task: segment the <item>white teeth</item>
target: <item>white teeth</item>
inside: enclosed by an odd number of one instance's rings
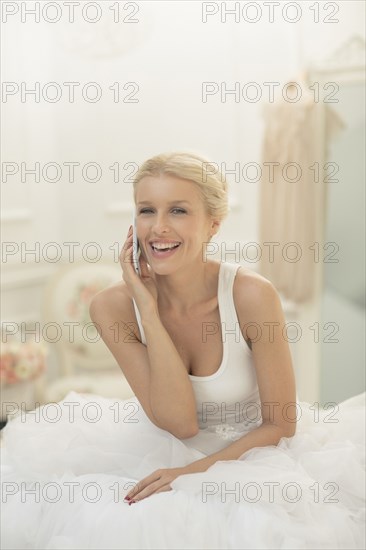
[[[180,244],[181,243],[172,243],[168,244],[158,243],[154,243],[156,244],[152,244],[152,247],[159,250],[169,248],[173,248]]]

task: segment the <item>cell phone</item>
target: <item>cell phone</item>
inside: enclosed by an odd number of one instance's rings
[[[137,240],[136,223],[136,214],[134,211],[133,216],[133,224],[132,222],[133,230],[133,240],[132,259],[133,265],[136,273],[141,277],[141,271],[139,263],[139,259],[141,252],[138,239]]]

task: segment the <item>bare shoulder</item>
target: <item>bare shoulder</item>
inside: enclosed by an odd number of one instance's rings
[[[131,303],[130,293],[129,292],[126,283],[122,280],[107,287],[98,292],[93,296],[92,301],[93,305],[101,305],[105,307],[110,308],[111,313],[116,312],[121,310],[126,311]]]
[[[283,326],[285,322],[280,296],[273,284],[263,276],[241,265],[237,270],[233,288],[233,296],[234,304],[243,337],[247,340],[248,345],[252,350],[252,338],[256,338],[257,330],[264,330],[267,326],[269,322],[276,323]]]
[[[122,328],[127,330],[129,336],[133,333],[136,340],[141,343],[141,335],[133,305],[132,298],[125,282],[123,280],[105,288],[94,295],[91,301],[89,309],[89,314],[92,320],[102,326],[105,325],[110,326],[110,322],[122,322]]]
[[[263,276],[241,265],[237,270],[233,288],[233,295],[235,306],[242,316],[249,316],[252,322],[254,317],[256,312],[269,313],[281,303],[279,294],[273,283]]]

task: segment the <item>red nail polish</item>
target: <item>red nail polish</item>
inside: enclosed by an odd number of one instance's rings
[[[126,501],[128,501],[132,498],[128,496],[124,497],[125,502]]]
[[[138,502],[134,500],[132,500],[129,502],[129,506],[130,505],[133,503]]]

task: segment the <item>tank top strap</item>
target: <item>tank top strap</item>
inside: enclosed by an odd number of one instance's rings
[[[135,311],[135,314],[137,319],[138,327],[140,331],[141,336],[141,340],[144,345],[146,345],[146,339],[144,331],[142,324],[141,317],[136,303],[134,299],[133,300],[132,298]]]
[[[221,265],[221,275],[219,285],[219,293],[218,297],[221,315],[221,323],[225,323],[226,328],[232,327],[236,327],[238,320],[233,297],[233,287],[236,274],[241,264],[223,262]]]

